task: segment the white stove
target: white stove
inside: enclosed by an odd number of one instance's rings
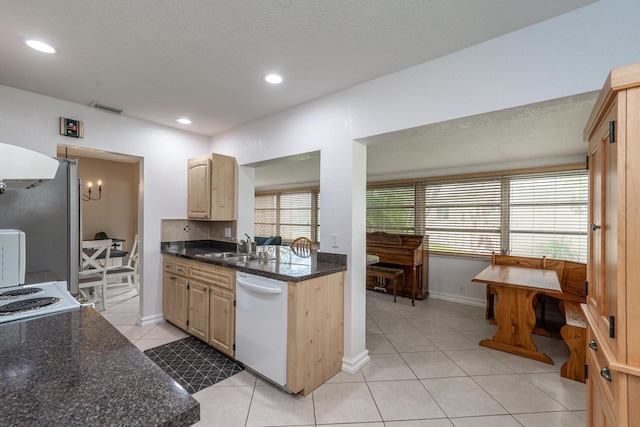
[[[8,322],[38,316],[72,310],[79,309],[81,305],[67,290],[66,282],[62,281],[55,281],[29,285],[0,288],[0,323]]]

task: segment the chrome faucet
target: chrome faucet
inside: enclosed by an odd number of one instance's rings
[[[256,243],[251,241],[251,237],[247,234],[244,235],[248,238],[245,240],[240,240],[239,244],[238,245],[238,252],[240,252],[243,247],[247,254],[251,254],[255,251],[255,247]]]

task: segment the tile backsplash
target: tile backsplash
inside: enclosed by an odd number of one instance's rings
[[[161,242],[180,241],[203,240],[226,240],[230,241],[236,237],[236,225],[235,221],[198,221],[179,218],[163,218],[161,221]],[[229,229],[231,233],[227,233],[232,237],[225,237],[225,229]]]

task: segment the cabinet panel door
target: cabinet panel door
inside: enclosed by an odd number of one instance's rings
[[[206,342],[208,338],[209,310],[209,286],[192,281],[189,282],[189,316],[188,333]]]
[[[603,277],[602,264],[602,253],[603,247],[601,226],[602,228],[603,200],[603,192],[604,154],[603,141],[599,140],[594,145],[589,155],[589,198],[591,202],[589,205],[589,226],[587,275],[588,285],[589,289],[586,298],[589,310],[595,319],[599,319],[601,314],[601,303],[602,298],[601,294]]]
[[[235,158],[216,154],[214,154],[212,162],[211,179],[211,219],[216,220],[235,220]]]
[[[183,330],[187,331],[188,309],[188,300],[187,279],[175,276],[169,274],[165,274],[163,280],[163,314],[166,319]]]
[[[188,217],[193,218],[209,218],[211,210],[211,182],[210,178],[211,170],[211,158],[205,158],[198,160],[189,160],[188,165]]]
[[[235,317],[234,294],[217,288],[211,288],[209,297],[210,304],[209,343],[211,346],[232,357],[235,355],[234,347],[235,339]]]
[[[614,143],[609,142],[610,134],[607,130],[604,138],[606,142],[605,166],[604,225],[603,223],[604,243],[603,248],[604,280],[603,284],[601,330],[610,340],[609,344],[616,358],[618,357],[618,346],[609,335],[612,330],[617,337],[615,321],[611,325],[612,319],[618,317],[618,277],[620,265],[618,258],[619,213],[620,209],[618,195],[619,186],[618,154],[620,145],[625,143],[618,138]],[[625,125],[618,120],[616,104],[603,124],[609,129],[609,122],[615,121],[615,126],[619,127]],[[619,178],[624,179],[624,175]]]
[[[589,285],[589,296],[587,301],[593,315],[597,320],[601,336],[606,337],[614,356],[618,356],[618,346],[616,341],[615,320],[618,316],[618,274],[619,264],[618,255],[619,175],[618,165],[619,147],[623,143],[622,138],[610,140],[612,123],[614,128],[625,125],[619,121],[618,106],[615,102],[598,128],[590,144],[591,151],[590,156],[590,224]]]

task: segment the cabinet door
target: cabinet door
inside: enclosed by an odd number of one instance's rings
[[[191,159],[188,162],[188,217],[193,218],[202,218],[206,219],[210,218],[211,210],[211,157]]]
[[[211,182],[211,215],[210,219],[217,220],[235,220],[235,157],[213,154],[212,159]]]
[[[592,314],[597,321],[601,336],[606,337],[615,357],[617,357],[616,328],[615,321],[618,316],[618,217],[619,213],[618,194],[619,189],[618,150],[623,141],[619,140],[612,143],[610,139],[610,128],[623,125],[617,121],[618,106],[614,103],[611,109],[598,128],[590,143],[590,224],[588,272],[589,290],[587,301]],[[614,126],[609,124],[615,122]]]
[[[209,286],[192,281],[189,282],[189,314],[188,333],[206,342],[208,338],[209,310]]]
[[[173,275],[165,273],[163,277],[163,315],[166,320],[185,331],[187,330],[188,310],[188,300],[187,279]]]
[[[217,288],[211,287],[209,295],[210,322],[209,325],[209,344],[220,351],[229,356],[234,357],[235,353],[234,347],[235,341],[235,316],[234,293]]]

